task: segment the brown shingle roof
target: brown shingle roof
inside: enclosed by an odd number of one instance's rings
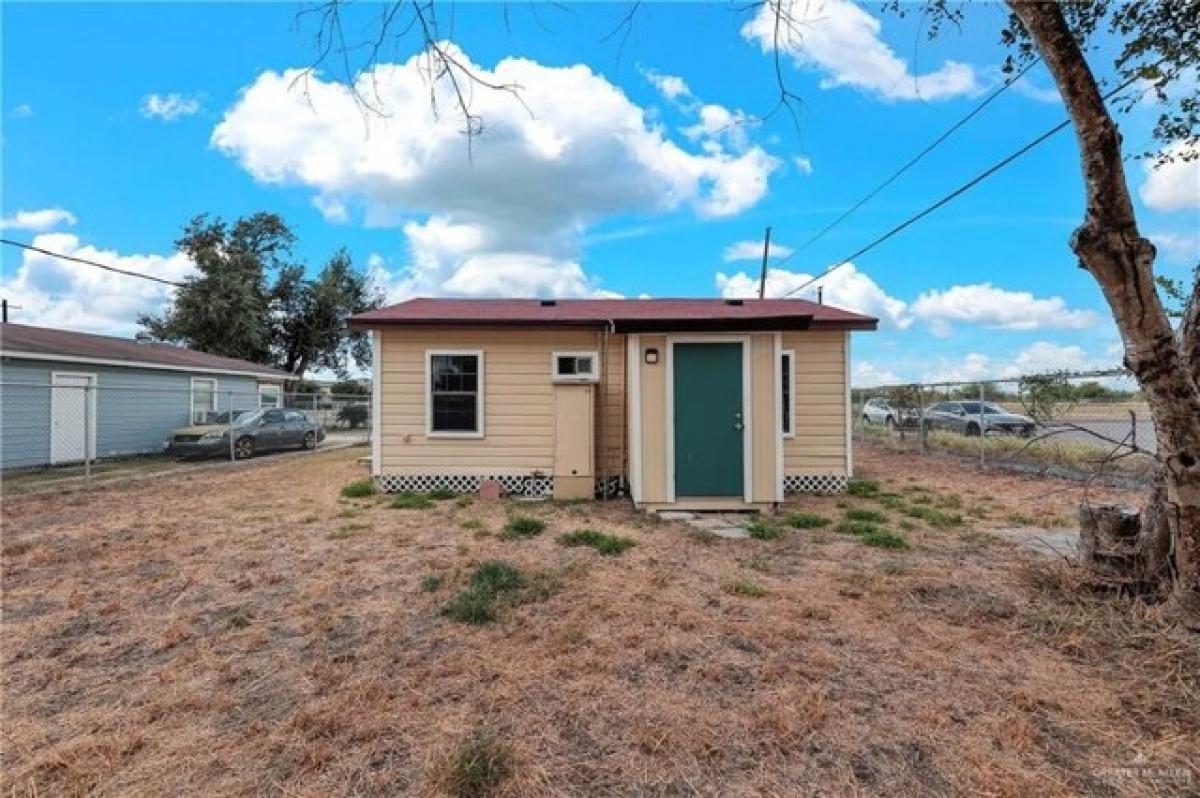
[[[618,331],[725,329],[834,329],[875,330],[878,319],[829,306],[798,299],[574,299],[552,300],[524,299],[440,299],[418,298],[351,317],[351,324],[360,328],[399,325],[450,325],[597,326],[612,322]]]
[[[60,356],[116,361],[133,366],[146,364],[175,367],[201,371],[238,372],[279,379],[295,379],[294,375],[244,360],[203,353],[174,345],[158,343],[143,343],[128,339],[11,323],[0,324],[0,352],[33,355],[45,355],[48,360]]]

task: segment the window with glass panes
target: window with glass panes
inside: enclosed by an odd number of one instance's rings
[[[478,433],[481,429],[479,414],[481,381],[480,366],[481,356],[476,354],[442,353],[431,353],[429,366],[430,380],[430,431],[436,433]]]

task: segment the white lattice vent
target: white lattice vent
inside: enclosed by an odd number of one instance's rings
[[[624,494],[625,487],[622,476],[612,476],[605,479],[596,476],[595,483],[595,494],[597,498],[604,498],[609,499],[618,497]]]
[[[845,475],[823,474],[808,474],[804,475],[785,475],[784,482],[785,493],[835,493],[844,492],[848,485],[848,479]]]
[[[546,476],[496,475],[443,475],[431,474],[409,475],[386,474],[375,477],[378,490],[385,493],[406,492],[426,492],[434,490],[449,490],[459,493],[477,493],[483,480],[494,480],[500,482],[506,494],[528,496],[547,496],[553,493],[553,478]]]

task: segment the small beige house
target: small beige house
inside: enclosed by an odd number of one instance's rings
[[[508,493],[580,499],[626,492],[645,509],[769,509],[789,492],[843,490],[853,472],[848,381],[851,331],[876,329],[874,318],[803,300],[671,299],[645,300],[491,300],[415,299],[352,317],[353,327],[370,330],[374,349],[372,471],[381,490],[477,489],[484,480],[497,480]]]

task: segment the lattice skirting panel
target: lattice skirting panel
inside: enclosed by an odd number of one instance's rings
[[[596,477],[595,482],[595,494],[596,498],[610,499],[618,497],[624,494],[625,490],[624,479],[622,476],[611,476],[606,479],[600,477]]]
[[[785,475],[784,482],[784,493],[837,493],[846,491],[848,484],[848,477],[844,475],[820,474],[806,474],[802,475]]]
[[[550,496],[553,492],[553,478],[549,476],[497,475],[446,475],[430,474],[410,475],[385,474],[375,477],[377,488],[382,492],[388,493],[409,491],[414,492],[426,492],[437,489],[449,490],[460,493],[477,493],[483,480],[494,480],[499,482],[507,494],[535,497]]]

